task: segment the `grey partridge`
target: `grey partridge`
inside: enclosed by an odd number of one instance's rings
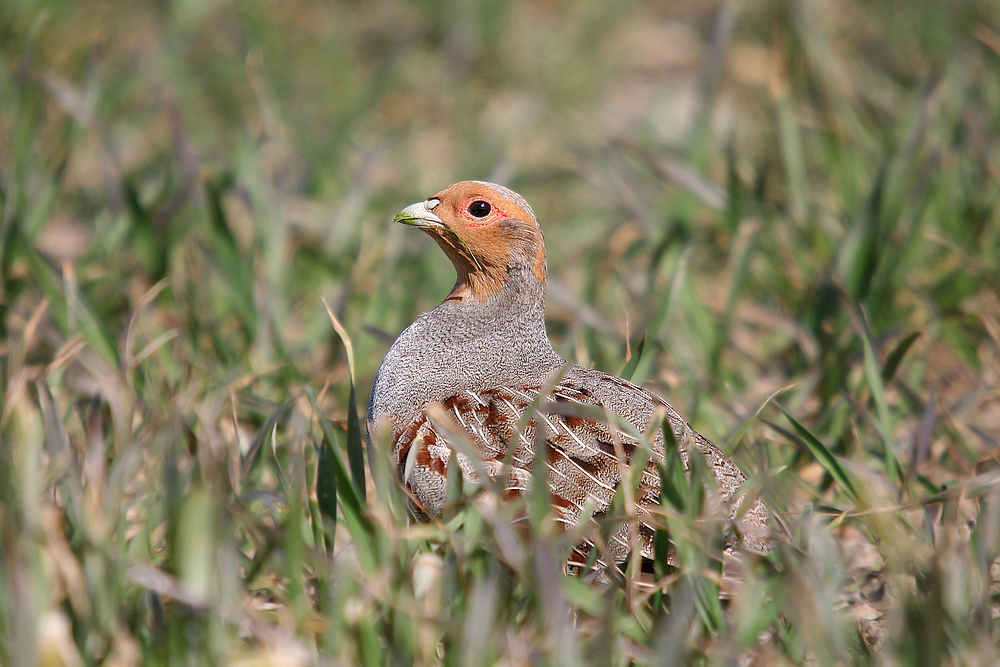
[[[572,526],[584,519],[584,508],[595,519],[608,512],[638,440],[618,426],[626,423],[647,436],[653,449],[634,493],[639,520],[660,503],[660,477],[657,465],[665,462],[665,440],[660,423],[669,423],[683,462],[690,469],[690,450],[697,447],[714,476],[718,492],[713,495],[723,515],[733,519],[738,533],[729,546],[768,552],[768,511],[758,498],[738,516],[744,498],[738,494],[747,477],[716,447],[697,432],[663,400],[635,384],[600,371],[568,364],[552,347],[545,327],[546,253],[542,232],[530,206],[522,197],[501,185],[465,180],[399,212],[393,221],[417,227],[433,237],[453,263],[458,275],[454,288],[441,304],[410,325],[393,343],[378,372],[368,408],[368,442],[383,428],[391,445],[393,459],[418,517],[441,514],[445,503],[447,470],[452,451],[465,479],[478,482],[480,470],[497,480],[507,459],[506,499],[526,492],[532,482],[532,466],[536,451],[536,428],[543,427],[549,489],[558,520]],[[629,556],[629,533],[624,521],[612,534],[598,563],[620,562]],[[653,558],[653,530],[640,522],[638,541],[643,558]],[[525,425],[524,414],[550,379],[560,378]],[[473,462],[453,441],[462,431],[482,460]],[[579,566],[590,549],[586,546],[570,556],[570,567]],[[617,425],[593,415],[611,413],[622,421]]]

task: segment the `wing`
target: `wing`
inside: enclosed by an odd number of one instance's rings
[[[537,444],[545,449],[550,495],[560,523],[577,526],[585,517],[597,522],[609,512],[624,474],[638,482],[630,491],[638,519],[638,545],[644,557],[653,557],[653,530],[640,520],[659,504],[660,484],[658,465],[665,461],[662,421],[669,423],[685,467],[689,467],[691,447],[698,448],[716,477],[719,500],[733,512],[738,509],[740,498],[734,499],[735,491],[747,480],[740,470],[712,444],[692,429],[669,405],[641,387],[600,372],[575,366],[531,415],[526,415],[539,396],[540,388],[522,386],[463,392],[422,410],[417,419],[396,437],[394,455],[401,477],[419,503],[417,514],[439,515],[444,505],[448,462],[455,448],[455,458],[466,480],[478,481],[483,473],[496,480],[503,471],[505,459],[511,464],[504,492],[508,499],[525,493],[530,488]],[[628,526],[623,524],[613,532],[605,548],[609,559],[623,561],[631,550]],[[742,520],[766,530],[768,513],[759,499]],[[650,456],[635,457],[642,444],[632,433],[641,433],[651,448]],[[642,472],[633,470],[633,457],[645,461]],[[465,439],[465,447],[453,445],[458,438]],[[586,548],[575,557],[586,558]]]

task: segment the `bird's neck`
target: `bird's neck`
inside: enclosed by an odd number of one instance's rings
[[[457,303],[469,301],[482,306],[497,300],[513,308],[529,306],[536,301],[544,305],[545,287],[547,277],[546,254],[542,237],[535,228],[517,228],[518,234],[512,234],[499,244],[471,246],[454,233],[437,233],[432,236],[452,262],[457,274],[456,284],[445,301]]]
[[[455,286],[447,298],[428,315],[432,321],[452,330],[457,335],[479,340],[489,338],[503,341],[503,348],[509,350],[529,340],[533,346],[542,341],[550,348],[545,323],[545,284],[537,280],[532,272],[512,267],[506,276],[502,289],[496,293],[483,290],[478,273],[471,273],[464,276],[460,273]]]
[[[565,363],[553,348],[547,334],[545,319],[545,283],[537,280],[534,270],[511,267],[502,292],[480,298],[475,295],[463,295],[461,282],[448,298],[414,324],[414,330],[405,333],[434,341],[457,358],[475,360],[482,365],[481,371],[489,370],[490,382],[501,384],[531,374],[540,368],[544,379],[551,367],[558,367]]]
[[[539,274],[525,265],[517,264],[506,266],[499,266],[487,264],[471,267],[466,264],[456,262],[457,281],[444,303],[460,303],[473,310],[486,308],[492,310],[500,309],[512,314],[535,310],[544,311],[544,304],[546,288],[543,273],[539,281]]]
[[[478,304],[483,304],[504,293],[506,272],[491,266],[489,269],[482,269],[470,270],[463,268],[457,268],[458,275],[455,285],[444,301],[458,303],[468,301]]]

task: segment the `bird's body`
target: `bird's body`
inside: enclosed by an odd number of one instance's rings
[[[733,519],[741,502],[736,492],[746,480],[742,472],[706,439],[699,435],[665,402],[639,386],[600,371],[569,364],[554,351],[546,333],[544,315],[546,271],[544,241],[533,212],[521,197],[500,185],[463,181],[400,213],[395,220],[420,227],[438,242],[457,268],[458,280],[448,299],[409,326],[392,345],[378,373],[368,409],[369,438],[377,428],[387,428],[395,464],[412,495],[418,516],[437,515],[443,510],[448,464],[453,452],[465,478],[477,481],[480,469],[495,479],[507,460],[511,467],[504,492],[507,498],[526,492],[532,482],[531,473],[538,442],[544,442],[552,502],[562,523],[577,524],[585,507],[596,517],[607,512],[639,442],[628,430],[645,434],[654,452],[641,476],[634,500],[640,516],[659,503],[660,479],[657,464],[665,461],[665,442],[660,423],[669,423],[686,466],[692,446],[702,453],[717,482],[719,500]],[[766,549],[767,511],[758,499],[741,518],[742,523],[758,529],[754,537],[740,536],[742,546]],[[629,554],[624,524],[608,542],[605,557],[620,562]],[[472,462],[453,441],[456,433],[470,442],[481,460]],[[644,557],[652,557],[651,530],[640,524],[640,548]],[[551,389],[530,421],[522,418],[547,382]],[[536,438],[536,427],[544,428],[544,437]]]

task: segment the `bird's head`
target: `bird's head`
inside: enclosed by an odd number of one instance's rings
[[[520,195],[500,185],[476,181],[463,181],[450,186],[422,202],[411,205],[395,216],[394,222],[415,226],[432,236],[442,248],[456,268],[458,280],[449,300],[473,298],[484,301],[503,292],[512,281],[534,280],[543,288],[546,280],[546,257],[543,236],[532,209]]]

